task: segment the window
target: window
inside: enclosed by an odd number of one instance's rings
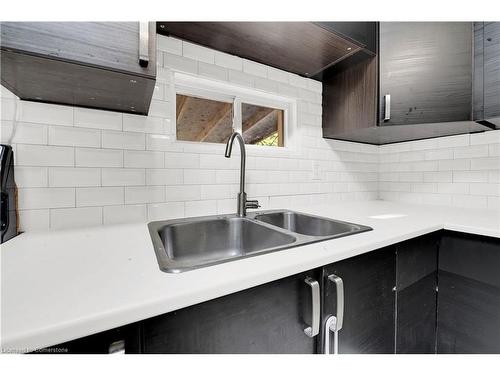
[[[242,127],[242,134],[246,144],[253,144],[265,146],[274,146],[283,147],[284,141],[284,110],[250,104],[242,103],[241,107]]]
[[[283,147],[289,145],[291,131],[293,124],[295,105],[295,100],[263,92],[250,88],[244,88],[202,78],[175,73],[175,82],[176,139],[180,141],[219,143],[226,143],[233,131],[240,132],[246,144],[259,146],[276,147]]]
[[[217,143],[224,143],[230,137],[233,127],[233,103],[214,100],[179,94],[176,94],[176,135],[178,140]]]

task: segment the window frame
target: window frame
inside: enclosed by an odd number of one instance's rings
[[[283,96],[253,88],[246,87],[235,84],[219,81],[181,72],[172,71],[172,95],[173,121],[175,132],[175,142],[204,145],[219,145],[223,143],[202,142],[181,140],[177,139],[176,96],[178,94],[232,103],[233,105],[233,130],[242,134],[242,103],[267,107],[283,111],[283,146],[265,146],[253,144],[245,144],[246,148],[260,150],[264,148],[266,150],[286,150],[295,149],[294,136],[296,132],[297,122],[297,98]]]

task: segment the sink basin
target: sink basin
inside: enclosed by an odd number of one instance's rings
[[[199,219],[190,219],[174,220],[167,223],[158,222],[148,224],[161,269],[170,272],[179,272],[184,270],[202,267],[256,254],[293,244],[296,240],[295,236],[248,219],[233,216]]]
[[[348,234],[352,232],[358,232],[362,231],[362,226],[350,223],[295,212],[291,211],[278,211],[255,215],[255,219],[287,230],[293,232],[309,236],[339,236]]]
[[[285,210],[254,212],[243,218],[236,215],[214,216],[180,219],[152,222],[148,226],[160,269],[166,272],[177,273],[266,253],[283,250],[294,247],[371,230],[371,227]]]

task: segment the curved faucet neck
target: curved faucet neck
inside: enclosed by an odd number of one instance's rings
[[[231,155],[232,149],[235,138],[238,140],[240,148],[240,191],[238,195],[238,216],[246,216],[246,195],[244,191],[245,179],[245,170],[246,156],[244,140],[240,133],[236,132],[233,132],[226,145],[225,156],[228,159]]]

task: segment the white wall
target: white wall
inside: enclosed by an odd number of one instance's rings
[[[420,204],[431,204],[486,209],[500,209],[500,130],[489,132],[463,135],[380,146],[379,187],[379,198],[386,200],[399,201]]]
[[[157,85],[148,117],[72,107],[19,101],[2,86],[1,139],[3,143],[10,139],[16,102],[19,107],[19,119],[13,141],[16,165],[15,171],[19,192],[20,224],[23,231],[164,219],[169,218],[235,212],[238,186],[239,158],[237,153],[230,159],[223,158],[224,145],[176,142],[170,103],[174,98],[169,79],[170,68],[298,99],[298,142],[295,150],[281,150],[253,147],[248,150],[247,169],[247,192],[250,198],[258,198],[263,208],[287,207],[292,202],[318,203],[339,200],[376,199],[378,194],[378,148],[374,146],[326,140],[321,137],[321,83],[269,67],[171,38],[159,36],[158,42],[159,56]],[[319,179],[312,179],[313,162],[319,165]]]

